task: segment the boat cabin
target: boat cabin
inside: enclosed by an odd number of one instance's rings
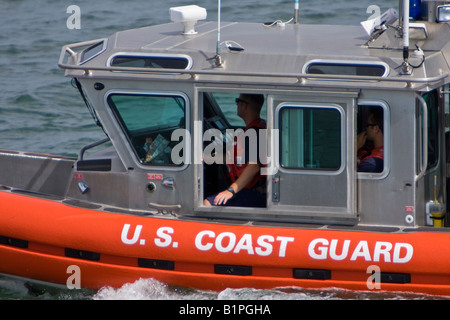
[[[326,224],[350,226],[413,228],[435,226],[448,218],[448,188],[450,87],[450,31],[448,3],[426,2],[427,9],[420,20],[411,22],[406,31],[402,15],[391,23],[380,23],[370,35],[360,26],[305,25],[296,23],[207,22],[205,9],[195,6],[171,8],[172,23],[119,32],[107,38],[68,45],[63,48],[59,64],[74,81],[95,120],[108,138],[83,148],[67,175],[69,184],[61,182],[58,190],[71,204],[136,215],[156,215],[174,219],[203,219],[242,223],[250,221],[256,224]],[[230,187],[223,155],[233,150],[235,139],[246,125],[237,114],[236,100],[242,94],[259,94],[265,97],[260,115],[267,125],[256,140],[249,134],[251,155],[257,155],[265,181],[263,188],[266,199],[265,207],[239,206],[204,206],[205,197]],[[361,171],[359,133],[367,134],[376,126],[381,136],[381,152],[372,145],[366,152],[379,164],[371,172]],[[437,213],[444,215],[444,220],[431,218]],[[410,45],[405,50],[405,33]],[[193,12],[193,18],[182,20]]]

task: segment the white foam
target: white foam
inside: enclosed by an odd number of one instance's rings
[[[145,279],[141,278],[133,283],[128,283],[119,288],[105,287],[99,290],[93,297],[94,300],[171,300],[190,299],[195,300],[210,299],[214,299],[216,293],[206,291],[202,291],[184,288],[174,287],[158,281],[154,279]]]

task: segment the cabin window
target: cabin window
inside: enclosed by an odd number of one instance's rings
[[[304,69],[304,73],[311,74],[339,75],[362,76],[370,76],[385,77],[389,72],[388,66],[384,64],[378,63],[368,63],[363,62],[359,63],[341,62],[313,61],[308,63]]]
[[[238,92],[228,93],[230,92],[212,92],[210,93],[205,93],[205,97],[204,102],[205,106],[204,111],[204,117],[208,119],[216,119],[218,118],[213,116],[219,116],[221,119],[221,123],[214,123],[213,127],[218,129],[223,130],[227,128],[245,128],[245,123],[242,118],[237,115],[236,99],[241,94]],[[266,103],[264,103],[260,113],[261,118],[265,120],[266,116]]]
[[[428,161],[427,168],[430,169],[438,164],[439,154],[439,125],[438,112],[439,96],[437,90],[434,90],[423,95],[423,99],[425,100],[427,107],[428,112],[427,119],[428,121],[427,126],[428,130],[427,134],[428,138],[428,145],[427,156]]]
[[[450,83],[448,84],[446,84],[444,88],[444,96],[445,108],[445,112],[446,114],[450,114]],[[446,120],[446,124],[448,127],[447,123],[448,123]]]
[[[80,64],[82,64],[90,60],[101,53],[106,49],[106,41],[104,40],[91,46],[85,49],[81,52]]]
[[[386,105],[380,102],[361,102],[358,106],[357,133],[357,172],[369,174],[369,178],[375,173],[381,173],[385,171],[387,161],[386,160],[385,150],[389,150],[385,146],[387,143],[389,136],[389,124],[386,109],[387,109]]]
[[[150,95],[113,93],[108,96],[107,101],[123,129],[137,157],[142,164],[147,165],[179,165],[179,163],[174,161],[172,157],[172,149],[180,141],[172,141],[172,133],[177,129],[186,129],[186,110],[187,98],[183,95]]]
[[[246,125],[239,110],[240,106],[247,109],[249,104],[242,104],[241,102],[251,98],[245,92],[203,92],[203,113],[203,159],[204,185],[203,192],[204,198],[211,196],[227,189],[240,174],[239,169],[243,163],[258,162],[264,166],[266,158],[266,150],[263,146],[267,143],[267,133],[264,129],[266,114],[266,96],[262,95],[253,98],[264,98],[259,114],[262,121],[252,122],[248,130],[243,134]],[[255,182],[256,175],[249,181],[251,193],[256,196],[244,201],[238,196],[226,206],[252,206],[259,207],[265,205],[265,174],[259,180]],[[243,140],[237,138],[245,136]]]
[[[343,148],[342,143],[343,139],[342,134],[342,115],[340,109],[332,107],[314,107],[294,106],[284,105],[279,109],[280,149],[279,153],[281,167],[287,169],[320,170],[336,171],[340,169],[343,162],[342,150]]]
[[[143,55],[117,55],[112,57],[109,64],[111,66],[123,67],[134,68],[150,68],[173,69],[189,69],[192,64],[190,57],[182,55],[178,56],[172,56],[150,55],[151,56]]]

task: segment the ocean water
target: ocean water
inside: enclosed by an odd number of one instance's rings
[[[78,94],[77,90],[71,86],[69,79],[63,76],[64,72],[57,67],[61,47],[65,44],[100,38],[121,30],[169,22],[169,7],[195,3],[206,8],[208,12],[208,20],[217,20],[217,1],[205,0],[130,0],[126,1],[112,0],[93,1],[83,0],[0,0],[0,7],[0,148],[66,155],[76,155],[81,147],[89,143],[104,138],[103,133],[96,127]],[[391,7],[397,7],[398,0],[300,0],[300,23],[356,24],[368,18],[372,13],[367,13],[367,8],[372,5],[377,5],[382,12]],[[287,21],[293,16],[294,0],[277,0],[269,1],[247,0],[222,0],[222,21],[238,21],[261,22],[280,20]],[[77,5],[80,9],[80,29],[68,29],[67,23],[72,13],[66,10],[72,5]]]
[[[196,4],[206,8],[208,12],[208,20],[217,20],[217,2],[209,0],[129,0],[125,1],[115,0],[92,1],[88,0],[0,0],[0,149],[8,149],[66,155],[76,155],[82,146],[104,138],[102,131],[94,124],[77,91],[57,66],[61,47],[65,44],[106,37],[117,31],[169,22],[169,8],[173,6]],[[23,299],[56,300],[164,299],[169,300],[315,300],[380,299],[432,299],[436,297],[408,294],[394,294],[374,292],[355,292],[343,290],[307,290],[299,288],[287,288],[275,290],[256,290],[251,288],[229,289],[219,292],[212,292],[172,287],[152,279],[142,279],[117,289],[107,287],[98,291],[86,290],[71,290],[30,283],[22,279],[0,276],[0,299],[8,300]],[[392,7],[397,8],[398,0],[300,0],[300,23],[355,24],[367,19],[374,12],[366,10],[372,5],[378,6],[382,12]],[[247,0],[222,0],[222,21],[265,22],[279,20],[287,21],[293,16],[294,0],[275,0],[269,1]],[[67,23],[72,13],[66,9],[75,4],[81,10],[80,29],[69,29]]]

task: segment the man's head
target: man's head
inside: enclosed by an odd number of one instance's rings
[[[238,115],[242,117],[244,117],[250,114],[253,115],[258,115],[259,117],[260,112],[265,100],[263,95],[261,94],[240,94],[239,98],[236,99],[236,103],[238,107]]]
[[[367,139],[371,141],[382,139],[383,135],[383,110],[380,108],[373,108],[370,113],[368,119],[366,126]]]

